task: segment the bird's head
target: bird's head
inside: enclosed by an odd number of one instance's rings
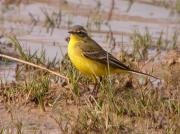
[[[67,32],[70,33],[70,40],[73,39],[80,40],[81,39],[82,40],[86,38],[87,36],[88,38],[88,34],[87,31],[84,29],[85,28],[79,25],[76,25],[74,26]]]

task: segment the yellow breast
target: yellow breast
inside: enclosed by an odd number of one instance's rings
[[[68,55],[71,61],[75,67],[83,73],[87,75],[94,75],[99,76],[106,75],[107,73],[107,67],[103,64],[94,60],[92,60],[84,56],[82,51],[79,45],[78,46],[78,41],[80,44],[81,40],[78,40],[74,37],[72,37],[74,35],[71,35],[71,38],[69,43],[68,46]]]

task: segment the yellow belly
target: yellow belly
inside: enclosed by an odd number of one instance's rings
[[[84,56],[82,51],[79,45],[82,44],[81,39],[78,39],[78,37],[71,35],[69,44],[68,45],[68,55],[71,61],[76,68],[83,73],[87,75],[94,76],[101,76],[110,74],[115,73],[121,73],[128,72],[117,68],[114,68],[110,66],[108,67],[107,65],[103,64],[98,61],[93,60],[88,58]]]
[[[79,46],[75,46],[70,43],[68,47],[68,55],[71,61],[76,68],[83,73],[87,75],[93,76],[91,75],[99,76],[108,75],[106,74],[115,72],[116,69],[114,69],[110,67],[109,72],[106,65],[94,60],[92,60],[88,58],[83,55],[82,51]]]

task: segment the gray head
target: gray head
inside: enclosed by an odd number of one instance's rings
[[[88,35],[86,30],[85,30],[83,26],[77,25],[76,25],[71,28],[70,29],[68,33],[73,34],[79,35],[80,36],[84,36]]]

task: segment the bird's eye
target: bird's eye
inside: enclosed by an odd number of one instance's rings
[[[85,33],[81,31],[77,33],[79,34],[78,35],[82,37],[86,36],[86,33]]]

